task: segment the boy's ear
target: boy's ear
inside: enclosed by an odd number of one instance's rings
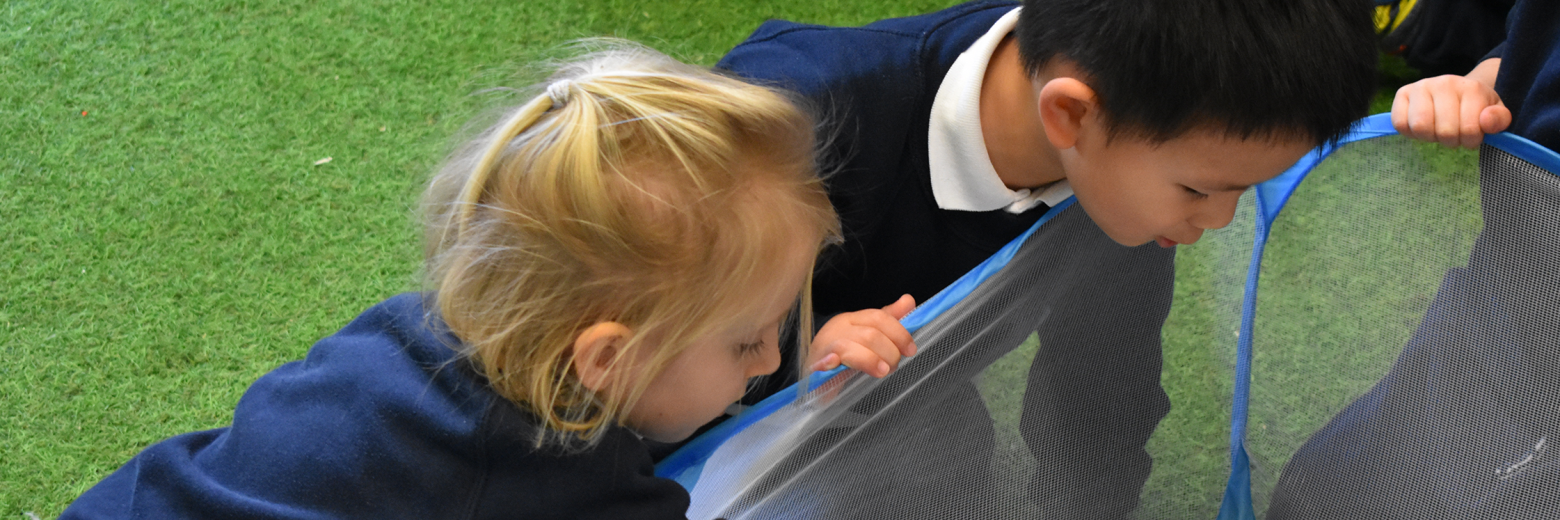
[[[609,376],[612,365],[632,336],[632,330],[616,322],[598,322],[586,328],[577,335],[572,350],[574,372],[584,386],[594,392],[600,392],[606,390],[612,381]]]
[[[1086,126],[1098,120],[1098,111],[1097,97],[1091,87],[1076,78],[1063,76],[1046,81],[1041,87],[1038,94],[1039,113],[1047,138],[1055,149],[1066,149],[1075,147]]]

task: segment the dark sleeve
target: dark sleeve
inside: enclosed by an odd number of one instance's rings
[[[876,188],[895,177],[906,143],[908,126],[924,93],[917,55],[920,36],[871,28],[835,28],[774,20],[762,24],[749,39],[735,47],[715,65],[750,82],[794,93],[801,105],[820,121],[821,162],[831,200],[844,223],[847,243],[879,212],[870,207],[874,201],[887,198]]]
[[[368,311],[342,331],[317,343],[304,360],[285,365],[257,380],[239,401],[231,427],[176,436],[151,446],[80,497],[60,518],[221,518],[225,519],[426,518],[509,518],[522,511],[525,518],[684,518],[688,495],[674,482],[653,478],[644,446],[626,432],[615,431],[605,449],[549,456],[530,447],[536,426],[528,414],[496,395],[427,328],[418,295],[404,295]]]
[[[716,69],[729,71],[751,82],[795,92],[808,99],[815,99],[827,89],[828,79],[825,75],[830,63],[830,53],[821,55],[815,51],[819,48],[839,45],[832,33],[837,29],[780,20],[771,20],[764,23],[746,40],[734,48],[715,65]]]
[[[1481,63],[1490,59],[1502,58],[1506,49],[1506,44],[1504,41],[1495,47],[1480,60]]]
[[[462,402],[431,384],[427,371],[403,351],[404,344],[384,326],[390,318],[380,307],[369,311],[341,332],[317,343],[305,360],[286,364],[256,381],[238,401],[231,427],[176,436],[151,446],[76,500],[61,518],[267,518],[271,519],[364,518],[464,518],[463,503],[483,479],[475,447],[464,442],[477,429],[484,402]]]
[[[1560,149],[1560,3],[1549,0],[1522,0],[1516,5],[1508,16],[1507,41],[1497,49],[1502,60],[1495,87],[1502,100],[1513,113],[1513,121],[1508,131],[1534,141],[1552,150]]]
[[[515,518],[516,511],[524,511],[523,518],[541,520],[617,520],[621,519],[684,520],[690,501],[687,491],[675,481],[656,477],[648,449],[642,441],[626,429],[615,427],[605,432],[599,443],[584,452],[564,452],[550,448],[538,452],[532,448],[531,439],[497,434],[506,431],[531,431],[531,417],[506,403],[492,415],[487,464],[494,468],[472,518],[497,519]]]

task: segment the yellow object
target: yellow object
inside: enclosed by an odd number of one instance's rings
[[[1394,4],[1376,6],[1374,12],[1374,23],[1378,34],[1387,34],[1396,29],[1413,9],[1418,0],[1400,0]]]

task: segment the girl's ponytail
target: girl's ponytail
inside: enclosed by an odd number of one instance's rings
[[[494,164],[512,140],[522,132],[534,124],[547,112],[557,106],[556,98],[551,97],[550,88],[548,93],[534,98],[514,112],[511,116],[496,128],[492,135],[487,136],[488,145],[467,179],[458,199],[457,229],[459,233],[464,233],[492,172]]]

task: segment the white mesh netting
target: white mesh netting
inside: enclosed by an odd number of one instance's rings
[[[1075,206],[1042,225],[1003,268],[915,333],[922,352],[884,380],[843,374],[725,441],[695,473],[691,518],[780,518],[905,519],[1074,518],[1210,519],[1218,516],[1229,472],[1230,421],[1236,345],[1257,214],[1249,192],[1233,225],[1180,252],[1116,246]],[[1391,136],[1345,144],[1309,174],[1273,224],[1263,260],[1252,341],[1254,351],[1247,436],[1255,516],[1276,519],[1341,518],[1560,518],[1560,475],[1549,448],[1560,417],[1560,179],[1505,152],[1486,146],[1477,170],[1468,157]]]

